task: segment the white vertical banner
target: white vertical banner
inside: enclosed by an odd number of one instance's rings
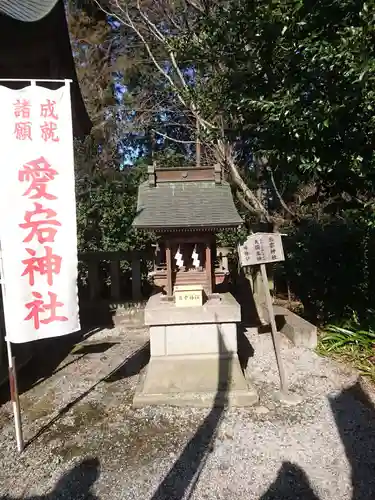
[[[4,308],[7,340],[14,343],[20,343],[68,334],[80,330],[77,291],[77,248],[73,142],[70,90],[70,85],[67,81],[59,90],[49,90],[34,83],[20,90],[13,90],[0,85],[0,237],[4,294]]]

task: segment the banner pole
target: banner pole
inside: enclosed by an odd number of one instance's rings
[[[15,363],[15,359],[12,355],[11,344],[8,340],[6,340],[7,346],[8,359],[9,373],[9,378],[10,392],[13,411],[14,418],[17,448],[18,452],[21,453],[24,449],[24,444],[22,426],[21,413],[18,390],[17,379],[17,373]]]
[[[70,79],[22,79],[6,78],[2,78],[1,77],[0,82],[12,82],[10,83],[17,82],[32,82],[32,81],[40,83],[63,83],[67,81],[71,83],[72,83],[72,80]]]
[[[21,411],[19,399],[17,379],[17,375],[15,359],[12,354],[12,350],[11,343],[8,339],[6,333],[6,326],[5,329],[5,339],[7,346],[8,367],[9,381],[10,393],[14,419],[17,449],[20,454],[24,449],[24,444],[22,428]],[[0,246],[0,279],[2,296],[3,306],[3,313],[5,308],[4,302],[5,302],[6,291],[1,248],[1,243]]]

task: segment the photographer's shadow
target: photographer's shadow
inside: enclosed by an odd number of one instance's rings
[[[340,437],[345,449],[345,453],[351,467],[352,496],[352,500],[373,500],[375,497],[375,407],[362,387],[359,380],[355,384],[343,390],[336,396],[329,399],[331,408]]]
[[[100,474],[100,464],[98,458],[93,459],[87,459],[83,461],[76,466],[61,477],[56,484],[54,489],[49,493],[45,495],[39,496],[24,497],[20,498],[7,496],[0,497],[0,500],[62,500],[66,499],[83,500],[99,500],[99,498],[90,491]]]
[[[306,474],[299,466],[289,462],[284,462],[281,467],[275,480],[264,495],[260,496],[260,500],[320,500],[313,490]]]
[[[348,461],[351,467],[352,500],[375,500],[375,409],[373,404],[366,393],[362,388],[361,384],[358,380],[354,385],[344,389],[334,397],[329,397],[329,403],[345,452]],[[313,490],[306,473],[297,465],[284,461],[274,482],[259,500],[320,500]]]

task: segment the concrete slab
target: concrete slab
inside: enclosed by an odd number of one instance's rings
[[[258,394],[250,382],[244,376],[237,357],[219,358],[215,357],[189,358],[184,358],[168,356],[161,358],[152,358],[145,372],[141,377],[133,401],[133,407],[140,407],[154,405],[186,406],[193,407],[232,406],[241,407],[255,405],[258,401]]]
[[[287,309],[281,306],[274,305],[274,312],[276,321],[279,331],[292,341],[294,345],[306,347],[314,350],[317,346],[317,327],[306,320]]]

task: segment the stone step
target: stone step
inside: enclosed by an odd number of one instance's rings
[[[81,320],[83,324],[96,326],[100,324],[107,324],[122,325],[126,324],[140,326],[144,324],[144,307],[145,303],[125,303],[117,302],[119,303],[101,300],[103,301],[85,302],[80,304],[80,310]]]
[[[131,326],[140,327],[144,325],[144,309],[134,310],[128,310],[119,308],[114,311],[113,320],[114,325],[126,325]]]

